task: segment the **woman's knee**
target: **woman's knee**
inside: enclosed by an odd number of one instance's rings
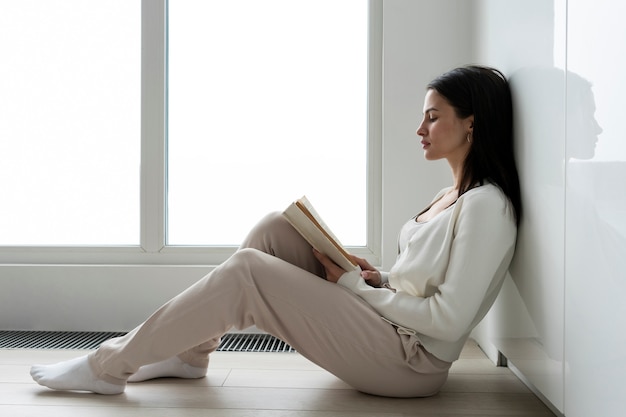
[[[232,255],[221,267],[224,269],[231,269],[235,268],[241,270],[247,270],[254,269],[254,266],[258,264],[262,256],[267,256],[268,255],[259,250],[254,248],[242,248]]]
[[[272,253],[273,247],[277,242],[287,238],[297,232],[280,212],[276,211],[268,214],[259,221],[252,229],[242,243],[241,248],[255,248],[267,253]]]
[[[265,216],[250,233],[239,248],[255,248],[264,253],[272,255],[300,268],[304,269],[321,277],[324,277],[324,269],[313,255],[311,246],[289,222],[280,212],[274,212]]]
[[[266,234],[271,233],[282,233],[285,231],[291,231],[293,228],[284,216],[278,211],[269,213],[260,220],[257,226],[261,230]]]
[[[258,221],[248,233],[248,234],[242,243],[242,247],[254,247],[258,241],[262,241],[266,235],[268,231],[272,230],[275,224],[281,220],[277,218],[282,217],[279,212],[271,212],[266,215]]]

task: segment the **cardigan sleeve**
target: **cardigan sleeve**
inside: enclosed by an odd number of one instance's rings
[[[450,220],[444,225],[447,229],[442,247],[421,247],[416,254],[399,261],[408,264],[403,266],[401,280],[421,280],[421,276],[412,276],[411,272],[420,268],[411,268],[411,264],[427,261],[438,256],[446,261],[442,268],[443,279],[431,296],[420,296],[400,290],[396,292],[385,289],[369,287],[357,273],[349,272],[340,277],[339,284],[349,288],[367,302],[385,318],[399,325],[413,330],[420,334],[439,340],[451,342],[459,340],[468,333],[489,309],[507,271],[514,251],[516,235],[516,227],[508,208],[507,200],[499,194],[478,192],[458,200],[455,204]]]

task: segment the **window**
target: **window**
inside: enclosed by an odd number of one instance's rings
[[[168,223],[167,243],[171,245],[236,245],[264,213],[284,207],[306,193],[346,245],[366,246],[366,192],[368,3],[362,0],[263,0],[223,1],[171,0],[169,4],[168,93]]]
[[[371,0],[376,11],[368,15],[365,1],[250,1],[233,10],[232,2],[177,0],[86,2],[79,0],[33,0],[0,3],[0,48],[4,58],[0,65],[0,176],[7,203],[0,206],[0,262],[29,263],[201,264],[218,263],[230,254],[247,229],[266,211],[279,209],[306,192],[345,244],[364,256],[375,253],[379,236],[380,193],[375,178],[380,168],[380,87],[381,3]],[[337,203],[353,219],[333,218]],[[260,20],[261,13],[269,12],[277,21]],[[232,212],[237,205],[246,208],[241,214]],[[226,216],[240,220],[230,223],[222,221]],[[216,232],[220,224],[226,224],[225,232]],[[18,78],[27,70],[28,78]]]
[[[140,57],[140,2],[123,0],[100,2],[87,2],[80,0],[32,0],[18,2],[4,1],[0,3],[0,162],[0,179],[3,203],[0,207],[0,245],[139,245],[140,89],[141,62]]]

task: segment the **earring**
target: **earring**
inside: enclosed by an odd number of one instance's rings
[[[470,143],[471,143],[471,132],[468,132],[467,137],[467,142]]]

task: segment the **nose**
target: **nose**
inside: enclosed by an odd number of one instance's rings
[[[424,137],[426,134],[427,133],[425,128],[424,127],[422,122],[416,131],[416,134],[419,136]]]

